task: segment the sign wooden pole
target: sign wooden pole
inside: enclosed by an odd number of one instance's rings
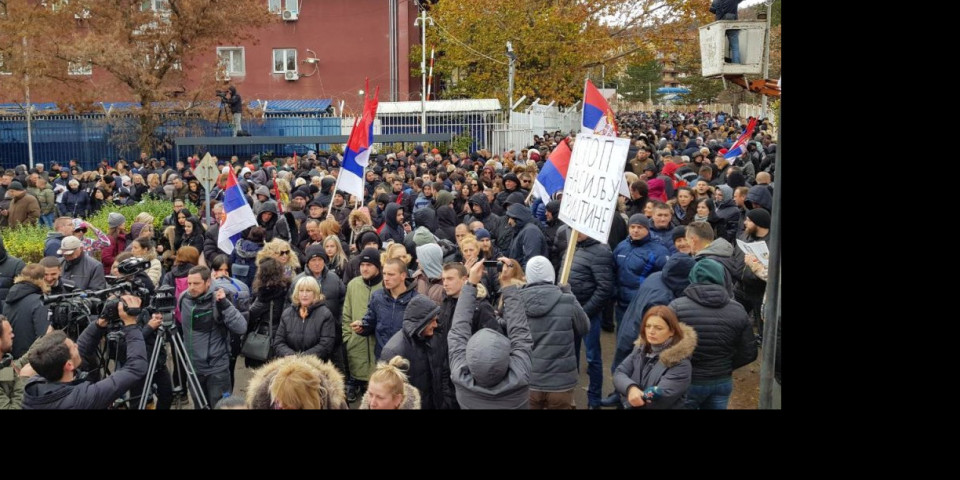
[[[571,227],[570,232],[570,236],[564,259],[558,284],[565,284],[569,283],[569,275],[572,267],[572,263],[576,248],[577,240],[579,232]]]

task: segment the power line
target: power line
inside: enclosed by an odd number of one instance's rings
[[[467,45],[448,32],[447,30],[434,19],[434,24],[448,37],[456,43],[471,52],[475,54],[485,58],[498,64],[507,66],[508,64],[506,61],[498,60],[490,56],[478,51]]]

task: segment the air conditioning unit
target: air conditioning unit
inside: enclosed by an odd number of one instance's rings
[[[299,79],[299,75],[297,71],[293,70],[289,70],[285,72],[285,77],[284,75],[285,80],[291,81],[295,81]]]
[[[296,11],[287,10],[283,10],[282,15],[282,19],[285,21],[294,21],[298,20],[298,12]]]

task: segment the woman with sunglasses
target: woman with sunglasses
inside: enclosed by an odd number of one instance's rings
[[[300,270],[300,265],[297,254],[291,248],[290,244],[284,240],[276,238],[265,244],[262,250],[258,253],[257,260],[257,265],[260,265],[265,258],[271,258],[277,261],[283,269],[285,278],[292,279]]]

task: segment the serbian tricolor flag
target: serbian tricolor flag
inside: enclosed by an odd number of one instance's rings
[[[746,130],[735,142],[724,155],[724,158],[728,159],[732,159],[737,157],[744,153],[746,144],[752,136],[754,130],[756,126],[757,119],[755,117],[751,117],[748,123]]]
[[[227,254],[231,254],[236,243],[240,238],[241,233],[246,229],[257,225],[256,218],[241,189],[238,184],[233,169],[226,165],[222,172],[229,173],[223,199],[224,218],[220,225],[218,239],[218,247]]]
[[[543,168],[538,175],[533,187],[534,196],[538,197],[546,203],[550,200],[555,192],[563,189],[571,156],[571,151],[565,137],[549,155]]]
[[[581,133],[587,133],[602,136],[617,136],[617,129],[614,113],[607,102],[597,88],[596,88],[588,78],[585,83]]]
[[[370,148],[373,143],[374,123],[377,111],[379,91],[378,87],[372,100],[365,98],[363,112],[360,118],[356,120],[347,144],[338,180],[338,189],[354,195],[358,198],[364,198],[364,168],[369,164]],[[369,83],[367,79],[365,92],[369,92]]]

